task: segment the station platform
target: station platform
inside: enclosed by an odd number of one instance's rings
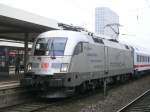
[[[5,76],[7,75],[2,75],[1,73],[0,78],[0,91],[6,89],[11,89],[20,87],[20,80],[23,78],[24,74],[19,74],[9,75]]]
[[[6,81],[0,82],[0,109],[4,107],[12,106],[13,105],[20,104],[26,102],[29,98],[30,100],[30,96],[28,90],[26,90],[20,86],[20,82],[19,80],[17,81]]]
[[[9,89],[20,87],[20,81],[5,81],[7,82],[4,81],[2,82],[0,82],[0,90]]]
[[[12,82],[21,80],[24,76],[24,73],[19,74],[15,74],[11,75],[13,74],[10,75],[6,74],[8,75],[0,73],[0,85],[1,83]]]

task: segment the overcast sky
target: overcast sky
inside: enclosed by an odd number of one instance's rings
[[[85,27],[89,30],[93,32],[94,32],[94,23],[95,17],[94,19],[95,13],[95,7],[108,7],[113,10],[119,15],[120,19],[120,24],[122,25],[121,30],[121,34],[127,34],[120,37],[120,40],[124,41],[148,48],[150,49],[150,0],[0,0],[0,4],[1,3],[30,12],[40,15],[66,23],[80,26]]]

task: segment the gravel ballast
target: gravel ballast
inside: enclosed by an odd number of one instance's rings
[[[83,95],[83,97],[79,98],[71,98],[71,101],[63,102],[63,103],[48,107],[46,110],[42,111],[43,112],[115,112],[126,105],[141,94],[149,89],[150,89],[150,75],[148,75],[141,78],[134,80],[132,80],[123,84],[119,84],[111,86],[110,88],[110,85],[106,97],[104,97],[102,88],[100,89],[96,92],[89,95],[87,94],[89,93],[83,93],[86,94],[88,95]]]
[[[121,108],[126,105],[134,99],[140,95],[147,90],[150,89],[150,76],[145,76],[141,78],[122,85],[120,86],[109,90],[107,95],[104,99],[100,100],[95,104],[92,104],[85,107],[80,110],[80,112],[115,112]]]

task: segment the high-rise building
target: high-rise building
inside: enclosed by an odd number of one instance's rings
[[[98,34],[102,34],[110,36],[112,39],[116,39],[118,38],[119,28],[118,29],[119,25],[119,17],[115,12],[108,8],[104,7],[97,7],[95,10],[95,32]]]

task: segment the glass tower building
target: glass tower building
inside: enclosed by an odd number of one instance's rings
[[[118,36],[117,33],[118,33],[119,17],[115,12],[108,8],[104,7],[97,7],[95,10],[95,33],[99,34],[103,34],[109,36],[113,39],[119,38],[116,36]]]

